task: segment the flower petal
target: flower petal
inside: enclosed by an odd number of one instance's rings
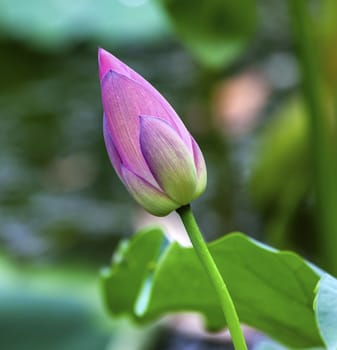
[[[164,121],[158,118],[147,116],[140,116],[140,143],[142,152],[153,175],[165,193],[174,200],[182,205],[189,203],[192,199],[196,189],[197,177],[193,156],[181,138],[173,128]]]
[[[117,58],[107,51],[99,47],[98,54],[99,76],[101,81],[103,79],[104,75],[110,71],[114,71],[131,79],[137,82],[147,88],[155,90],[156,94],[160,93],[146,80],[143,77]]]
[[[108,127],[117,150],[125,166],[156,187],[156,182],[152,176],[140,151],[139,138],[139,115],[151,115],[158,116],[169,123],[179,134],[182,138],[182,133],[180,129],[175,127],[177,123],[182,123],[177,115],[167,110],[168,103],[162,98],[158,99],[147,89],[137,83],[137,82],[115,72],[108,72],[105,76],[102,82],[102,101],[104,110],[107,120]],[[184,137],[188,139],[189,149],[192,154],[191,136],[187,130],[183,125],[185,132]]]
[[[127,187],[127,188],[130,193],[139,204],[145,209],[152,214],[158,216],[164,216],[168,214],[179,207],[180,205],[176,203],[168,197],[163,193],[155,188],[150,184],[146,181],[129,170],[126,167],[122,166],[122,171],[123,181]]]
[[[191,137],[193,149],[194,161],[197,173],[197,184],[195,192],[194,197],[195,198],[199,197],[204,191],[206,187],[207,183],[207,171],[205,161],[201,151],[198,145],[195,140]]]
[[[105,115],[103,115],[103,131],[104,139],[107,151],[111,162],[116,172],[121,179],[122,179],[121,172],[121,166],[122,164],[121,159],[116,149],[107,126],[107,121]]]
[[[127,67],[124,63],[117,59],[107,51],[99,47],[98,52],[98,57],[99,77],[101,81],[107,72],[108,73],[111,69],[112,70],[124,75],[129,76],[128,73]]]
[[[192,151],[192,147],[188,131],[172,107],[162,95],[146,80],[140,75],[118,59],[104,49],[100,48],[98,51],[99,74],[101,82],[102,82],[106,74],[112,71],[132,80],[140,85],[147,90],[152,99],[156,100],[156,103],[161,105],[161,108],[165,110],[165,114],[157,116],[161,118],[167,120],[172,127],[175,128],[184,140],[186,144]],[[158,115],[144,109],[140,114],[149,115]],[[147,101],[143,101],[144,105]]]
[[[139,139],[139,120],[138,115],[140,111],[141,105],[137,95],[137,89],[133,88],[135,83],[127,78],[114,72],[108,72],[105,76],[102,83],[102,101],[107,123],[108,132],[114,141],[114,145],[124,165],[153,185],[153,186],[158,187],[154,178],[149,170],[140,150]]]

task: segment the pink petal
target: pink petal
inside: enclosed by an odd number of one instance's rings
[[[122,165],[122,174],[125,184],[127,188],[130,193],[139,204],[145,209],[152,214],[158,216],[164,216],[168,214],[172,211],[178,208],[180,205],[176,203],[163,193],[155,188],[145,180],[138,176],[128,169]]]
[[[121,179],[122,179],[121,170],[121,166],[122,164],[121,159],[116,149],[107,126],[107,121],[105,115],[103,115],[103,131],[104,139],[107,151],[111,162],[116,172]]]
[[[101,81],[105,74],[111,70],[116,72],[129,78],[150,89],[154,89],[152,85],[140,75],[124,63],[107,51],[99,47],[98,53],[99,75]]]
[[[108,72],[105,76],[102,82],[102,101],[104,110],[107,120],[107,125],[117,151],[121,158],[124,165],[156,187],[156,182],[150,172],[141,152],[139,142],[139,115],[152,115],[157,116],[166,121],[174,128],[176,123],[180,119],[176,116],[171,114],[167,109],[167,104],[163,98],[158,99],[147,89],[137,83],[137,82],[115,72]],[[190,133],[185,128],[189,141],[191,145]]]
[[[198,145],[191,135],[192,144],[193,148],[194,161],[197,173],[197,185],[194,197],[195,198],[199,197],[204,191],[206,187],[207,183],[207,171],[205,161],[202,153]]]
[[[172,127],[176,129],[186,144],[192,151],[192,147],[190,138],[188,130],[186,128],[174,110],[164,97],[147,81],[140,75],[107,51],[101,48],[100,48],[98,52],[99,72],[101,83],[106,75],[110,70],[124,76],[136,82],[141,85],[143,89],[147,89],[150,96],[152,95],[152,99],[156,100],[156,103],[160,103],[162,107],[166,112],[167,116],[159,115],[158,116],[168,121]],[[144,111],[143,110],[143,114],[155,115],[155,114]],[[148,101],[143,101],[144,103]]]
[[[181,205],[188,204],[193,198],[196,189],[197,177],[193,155],[186,146],[177,132],[166,122],[158,118],[147,116],[140,116],[140,139],[141,149],[145,159],[155,178],[165,193]]]

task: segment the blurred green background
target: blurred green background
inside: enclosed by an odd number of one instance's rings
[[[139,329],[124,320],[110,320],[101,303],[98,279],[99,268],[107,264],[119,240],[130,236],[141,226],[154,221],[138,208],[118,180],[108,160],[102,138],[102,114],[97,68],[97,47],[103,46],[144,76],[171,102],[203,150],[208,168],[209,180],[207,191],[194,205],[201,227],[210,240],[234,230],[244,232],[283,249],[293,249],[335,273],[337,268],[324,247],[337,245],[337,236],[323,234],[313,189],[315,172],[309,148],[307,114],[299,89],[300,71],[295,54],[286,2],[251,0],[224,1],[134,0],[69,1],[63,0],[0,0],[0,320],[0,347],[7,350],[72,349],[157,349],[158,328]],[[319,44],[324,104],[328,125],[334,125],[337,65],[336,26],[337,7],[333,0],[312,2],[319,10],[315,15],[313,34]],[[158,349],[170,349],[171,345],[158,345]],[[332,189],[330,199],[335,203]]]

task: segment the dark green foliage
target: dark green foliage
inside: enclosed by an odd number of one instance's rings
[[[166,10],[176,30],[186,45],[202,63],[209,66],[218,68],[230,63],[241,54],[251,38],[256,28],[256,5],[254,0],[212,0],[208,1],[198,0],[159,0]]]

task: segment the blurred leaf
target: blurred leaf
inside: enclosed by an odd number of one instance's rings
[[[300,177],[302,181],[309,183],[309,174],[307,173],[308,163],[308,157],[307,128],[304,107],[302,101],[297,99],[291,101],[286,104],[274,115],[269,123],[262,132],[256,151],[256,157],[254,170],[251,179],[251,186],[255,199],[262,205],[268,205],[279,197],[283,192],[288,183],[283,180],[291,169],[292,176],[289,180],[294,177]]]
[[[337,331],[336,333],[337,326],[337,280],[329,275],[324,275],[320,281],[317,288],[317,294],[315,302],[315,310],[317,321],[320,331],[321,335],[323,339],[327,349],[332,350],[337,350]]]
[[[230,63],[240,55],[247,44],[255,29],[257,20],[256,15],[256,6],[254,0],[211,0],[207,1],[199,0],[159,0],[166,10],[176,30],[186,45],[199,60],[206,65],[213,67],[221,67]]]
[[[106,347],[111,335],[93,323],[93,316],[84,305],[75,300],[66,298],[39,296],[28,293],[23,294],[13,291],[9,294],[0,293],[0,341],[2,349],[11,350],[61,350],[100,350]]]
[[[337,40],[337,28],[336,23],[337,15],[337,2],[334,0],[327,0],[320,2],[320,16],[315,16],[315,21],[316,27],[313,29],[317,30],[317,42],[320,46],[319,50],[322,61],[323,59],[322,66],[325,81],[331,90],[332,96],[335,99],[337,79]]]
[[[84,0],[78,0],[70,3],[65,0],[50,0],[46,1],[36,0],[25,1],[19,0],[0,0],[0,27],[2,36],[6,35],[12,38],[25,40],[36,46],[51,49],[66,45],[74,41],[92,40],[97,46],[97,41],[102,41],[109,45],[113,44],[122,45],[126,42],[143,41],[151,41],[162,37],[167,31],[164,18],[152,1],[128,0],[104,0],[97,3]]]
[[[298,347],[322,346],[322,342],[315,321],[315,314],[313,310],[314,289],[320,277],[318,271],[296,254],[289,252],[282,252],[274,250],[238,233],[233,233],[209,244],[210,251],[227,283],[242,322],[260,330],[277,340],[289,346]],[[171,312],[190,310],[200,312],[205,316],[208,328],[215,330],[223,328],[225,324],[222,312],[216,301],[216,296],[205,273],[191,248],[184,248],[175,243],[170,245],[158,259],[160,241],[164,241],[164,234],[159,230],[148,230],[136,235],[131,241],[122,258],[102,274],[103,294],[111,314],[127,314],[140,322],[150,321]],[[151,272],[155,262],[158,266]]]
[[[252,198],[258,208],[263,214],[266,225],[266,233],[268,242],[277,247],[288,247],[291,234],[299,234],[298,230],[292,226],[302,200],[306,197],[311,185],[312,173],[309,164],[309,154],[307,132],[307,127],[303,102],[298,99],[291,99],[277,112],[262,133],[255,152],[255,163],[252,171],[249,185]],[[306,234],[306,244],[309,238]]]
[[[6,350],[97,350],[128,349],[137,350],[149,348],[149,344],[152,340],[151,335],[157,330],[144,327],[140,329],[135,327],[125,320],[121,321],[112,320],[108,318],[102,306],[97,280],[97,269],[88,269],[87,264],[60,264],[56,266],[37,264],[35,266],[15,263],[11,260],[4,258],[0,253],[0,348]]]

